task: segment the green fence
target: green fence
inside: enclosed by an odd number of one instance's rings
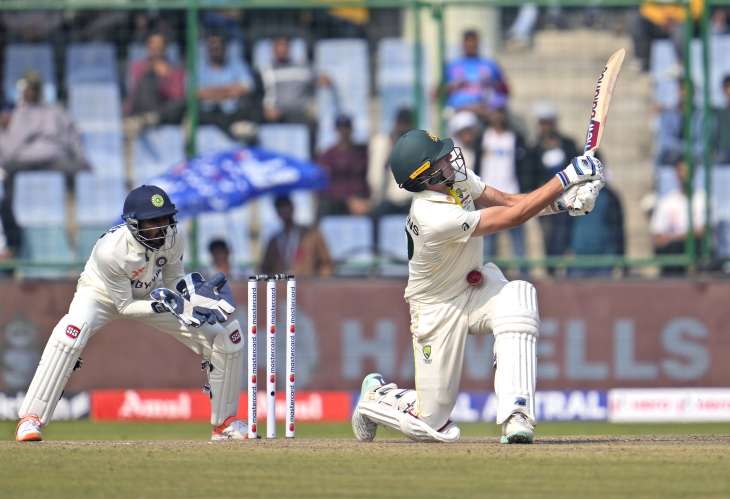
[[[513,52],[504,44],[500,16],[508,10],[525,6],[523,1],[403,1],[381,0],[345,1],[213,0],[5,0],[0,2],[0,13],[44,10],[71,14],[100,11],[159,11],[161,18],[173,13],[184,21],[178,34],[184,42],[187,79],[187,123],[190,129],[186,149],[188,157],[196,154],[195,131],[198,124],[198,101],[196,97],[198,54],[196,49],[201,31],[200,13],[208,9],[236,9],[247,14],[260,11],[297,10],[304,14],[337,8],[367,8],[371,16],[375,13],[390,13],[401,18],[398,35],[413,40],[413,92],[417,120],[444,135],[447,131],[443,97],[426,83],[422,77],[428,56],[433,62],[432,76],[437,83],[443,76],[442,69],[449,58],[449,47],[455,38],[454,29],[470,26],[469,12],[480,12],[477,24],[482,33],[487,33],[492,43],[493,53],[500,62],[523,59],[526,66],[532,59],[529,51],[539,52],[542,43],[555,44],[562,28],[539,30],[532,48]],[[707,198],[705,220],[712,221],[712,189],[713,173],[710,131],[713,110],[710,104],[710,10],[730,2],[704,2],[699,19],[693,20],[690,2],[674,3],[686,10],[682,56],[683,68],[693,68],[691,44],[694,35],[701,40],[700,65],[703,81],[700,100],[694,99],[691,71],[684,71],[685,100],[684,119],[685,158],[692,178],[696,166],[704,168],[704,190]],[[700,241],[696,241],[692,225],[693,216],[689,216],[690,227],[683,255],[654,256],[647,249],[630,250],[626,256],[546,257],[534,254],[526,258],[497,257],[496,261],[508,267],[578,267],[609,266],[625,269],[654,269],[672,265],[686,265],[694,272],[708,268],[713,261],[713,230],[706,230]],[[616,18],[634,13],[641,2],[611,0],[591,2],[589,8],[598,9],[599,17],[611,12]],[[60,263],[12,260],[0,262],[0,268],[30,267],[79,269],[83,261]],[[534,1],[542,9],[564,8],[569,14],[586,8],[585,1]],[[700,162],[693,149],[696,138],[691,118],[699,109],[703,114]],[[586,81],[596,78],[601,68],[595,58],[583,57],[593,65],[580,67]],[[569,64],[575,51],[586,53],[587,48],[566,46],[564,72],[575,73]],[[373,44],[379,35],[375,24],[366,23],[361,27],[364,35]],[[627,124],[609,119],[607,136],[616,135]],[[189,255],[191,267],[198,266],[197,244],[191,244]],[[623,73],[616,88],[632,87],[636,83]],[[568,33],[594,29],[597,34],[605,33],[605,28],[583,28],[574,25],[567,28]],[[534,80],[538,83],[550,69],[536,65]],[[589,103],[580,101],[575,106],[585,106],[585,123],[589,113]],[[610,165],[612,152],[608,145],[604,151]],[[691,180],[687,186],[689,199],[694,195]],[[382,261],[375,260],[367,269],[376,269]],[[569,125],[576,130],[581,127],[574,118]],[[622,177],[630,182],[635,178],[623,172]],[[554,33],[555,38],[541,37],[541,33]],[[644,157],[643,166],[652,164],[650,157]],[[189,237],[196,238],[194,222]],[[464,11],[468,19],[458,20]],[[623,202],[639,202],[636,197]],[[581,91],[592,91],[582,84]],[[483,21],[481,12],[491,21]],[[577,132],[572,135],[581,143]],[[652,274],[640,270],[639,274]]]

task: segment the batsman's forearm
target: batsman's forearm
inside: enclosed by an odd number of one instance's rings
[[[546,184],[535,190],[523,195],[518,204],[511,208],[519,211],[516,217],[519,224],[521,224],[532,218],[551,206],[564,191],[562,183],[556,177],[552,177]]]

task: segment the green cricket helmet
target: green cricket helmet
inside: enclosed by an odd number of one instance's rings
[[[427,185],[434,185],[444,183],[451,185],[453,182],[466,179],[466,167],[460,147],[454,147],[453,139],[447,138],[442,140],[424,130],[412,129],[401,136],[394,145],[389,161],[390,167],[396,182],[400,187],[412,192],[419,192],[425,190]],[[438,165],[439,160],[448,157],[448,166]]]

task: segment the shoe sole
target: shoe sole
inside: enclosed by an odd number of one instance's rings
[[[38,432],[33,432],[35,433],[30,433],[22,437],[16,437],[16,442],[27,442],[42,441],[42,435]]]
[[[499,441],[503,444],[529,444],[533,443],[534,437],[533,435],[527,432],[516,432],[509,435],[503,435]]]

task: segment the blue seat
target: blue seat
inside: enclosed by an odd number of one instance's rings
[[[133,145],[133,183],[138,186],[151,178],[164,172],[185,159],[184,140],[181,128],[177,126],[162,126],[146,130],[140,135]]]
[[[117,83],[118,79],[117,61],[115,48],[111,43],[94,42],[71,44],[66,51],[66,84],[69,88],[78,83]]]
[[[121,222],[122,207],[127,193],[124,179],[120,177],[117,178],[98,176],[90,172],[81,172],[76,175],[75,181],[76,187],[76,219],[78,224],[83,226],[90,225],[108,227]]]
[[[231,251],[232,260],[238,264],[250,265],[253,260],[250,241],[249,220],[251,211],[246,206],[225,212],[206,213],[197,217],[198,223],[197,233],[198,247],[198,256],[201,263],[206,266],[211,264],[208,246],[213,239],[222,239],[226,241]]]
[[[413,43],[401,38],[384,38],[379,42],[377,52],[376,83],[380,100],[380,116],[379,125],[381,131],[391,131],[397,110],[402,107],[415,108],[414,81],[415,60]],[[433,84],[430,60],[424,50],[422,72],[419,80],[423,87],[424,97],[421,112],[421,126],[424,128],[428,127],[429,104],[428,91]]]
[[[273,40],[269,38],[264,38],[256,41],[254,45],[253,54],[252,58],[254,67],[259,70],[272,64],[273,60]],[[307,60],[307,49],[305,40],[301,38],[291,38],[289,45],[289,52],[291,61],[298,64],[306,64]]]
[[[23,231],[23,245],[21,251],[21,257],[37,263],[66,263],[74,260],[65,229],[66,215],[65,180],[62,173],[49,171],[19,172],[15,178],[15,194],[13,208],[17,220]],[[64,276],[68,272],[51,269],[35,268],[22,268],[18,270],[23,277],[48,278]]]
[[[367,40],[342,38],[319,40],[315,46],[315,67],[318,73],[327,75],[333,81],[334,89],[322,88],[318,90],[319,119],[317,147],[320,151],[326,149],[334,143],[334,118],[339,113],[349,114],[353,121],[353,133],[355,141],[359,143],[368,143],[370,130],[369,115],[369,63]]]
[[[239,145],[216,126],[212,125],[205,125],[198,128],[196,138],[196,145],[198,154],[214,153],[238,147]]]
[[[262,148],[281,153],[290,155],[301,160],[310,160],[309,137],[309,131],[306,125],[296,124],[266,124],[259,127],[259,143]]]
[[[121,99],[118,85],[114,83],[80,83],[69,87],[69,111],[80,132],[120,132],[122,128],[122,118]]]
[[[110,132],[96,132],[82,133],[82,141],[85,157],[92,165],[94,175],[100,177],[123,178],[125,175],[122,131],[112,131]]]
[[[6,102],[17,102],[17,81],[27,72],[31,70],[36,71],[43,80],[43,91],[45,102],[55,102],[57,89],[55,74],[55,68],[52,51],[52,47],[48,44],[11,44],[5,47],[3,84]]]
[[[306,125],[294,124],[269,124],[259,127],[259,142],[261,147],[272,151],[290,155],[301,160],[310,160],[310,147],[309,130]],[[304,225],[312,225],[316,218],[316,205],[314,195],[311,191],[296,191],[291,195],[295,212],[294,216],[297,223]],[[269,197],[261,200],[262,203],[270,203],[270,207],[262,207],[266,215],[273,214],[275,219],[276,233],[279,229],[278,218],[273,210],[273,198]],[[262,231],[262,235],[266,232],[271,231]]]
[[[345,216],[324,216],[320,222],[320,229],[326,242],[332,258],[341,265],[341,269],[348,273],[348,267],[357,270],[368,271],[373,262],[373,224],[371,218],[364,216]]]
[[[380,218],[378,225],[378,251],[381,257],[380,270],[380,275],[391,276],[404,276],[408,274],[408,247],[405,227],[407,215],[387,215]]]
[[[709,40],[710,50],[709,69],[710,67],[709,84],[711,104],[716,107],[723,107],[727,101],[723,91],[722,82],[723,78],[730,73],[730,61],[728,57],[730,50],[730,35],[723,35],[713,34]],[[701,40],[694,39],[691,46],[692,68],[691,74],[693,82],[695,86],[695,101],[698,106],[702,106],[702,91],[704,78],[701,55]]]

